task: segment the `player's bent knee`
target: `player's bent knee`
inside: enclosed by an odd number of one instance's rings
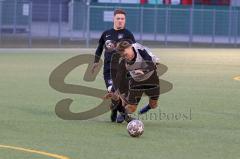
[[[130,113],[134,113],[136,111],[137,107],[137,105],[128,104],[126,107],[127,112]]]
[[[155,109],[158,105],[158,104],[157,100],[150,100],[149,102],[149,106],[153,109]]]

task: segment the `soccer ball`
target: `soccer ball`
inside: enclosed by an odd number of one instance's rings
[[[132,121],[128,123],[127,128],[127,130],[130,136],[134,137],[138,137],[142,135],[144,131],[144,123],[143,125],[142,121],[138,120],[132,120]]]

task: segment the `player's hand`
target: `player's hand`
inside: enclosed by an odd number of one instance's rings
[[[140,69],[137,70],[136,69],[134,73],[138,75],[144,75],[144,72]]]
[[[105,93],[104,99],[112,99],[116,101],[119,100],[119,97],[117,93],[109,92],[106,94]]]
[[[91,69],[91,70],[92,75],[95,71],[95,70],[99,65],[99,63],[93,63],[93,65]]]
[[[108,92],[108,93],[104,95],[104,99],[111,99],[113,95],[113,93],[112,92]]]

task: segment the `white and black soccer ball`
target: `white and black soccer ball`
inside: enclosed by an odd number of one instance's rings
[[[144,131],[144,125],[142,121],[138,120],[132,120],[132,121],[128,123],[127,128],[127,130],[130,136],[134,137],[138,137],[142,135]]]

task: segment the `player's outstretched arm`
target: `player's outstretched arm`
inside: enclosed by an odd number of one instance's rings
[[[99,61],[101,57],[104,47],[104,38],[103,38],[105,34],[105,31],[101,36],[99,40],[98,46],[95,52],[95,56],[93,65],[91,71],[91,73],[94,73],[96,68],[99,66]]]
[[[93,65],[91,69],[91,73],[93,74],[98,66],[99,66],[99,63],[93,63]]]

